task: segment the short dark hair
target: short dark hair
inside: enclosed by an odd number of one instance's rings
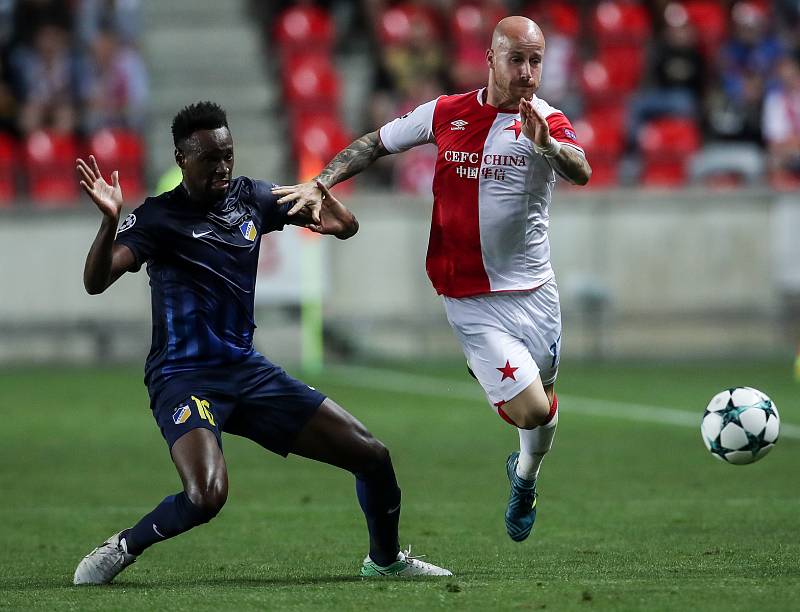
[[[181,142],[188,138],[195,132],[199,130],[212,130],[228,126],[226,112],[222,107],[215,103],[208,101],[202,101],[186,106],[180,110],[174,118],[171,127],[174,145],[177,148]]]

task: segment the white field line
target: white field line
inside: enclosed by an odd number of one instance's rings
[[[477,382],[463,381],[393,371],[385,369],[356,366],[328,366],[325,371],[337,377],[337,382],[343,386],[399,393],[422,395],[447,399],[479,402],[486,405],[485,397]],[[618,402],[578,396],[559,394],[559,399],[567,413],[577,413],[595,416],[628,420],[699,428],[702,410],[695,412],[636,403]],[[800,426],[781,421],[780,437],[785,438],[800,439]]]

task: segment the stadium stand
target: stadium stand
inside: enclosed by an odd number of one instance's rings
[[[24,142],[23,151],[24,166],[29,195],[34,205],[40,208],[61,208],[74,206],[78,195],[77,183],[75,177],[74,165],[77,152],[77,144],[75,138],[71,135],[48,130],[38,130],[28,135]]]
[[[263,175],[283,164],[299,178],[308,177],[353,134],[364,133],[436,95],[482,86],[485,76],[485,50],[495,21],[511,12],[529,15],[541,23],[549,40],[542,96],[566,112],[576,125],[596,168],[591,188],[698,184],[765,185],[789,191],[800,183],[793,140],[775,144],[776,102],[787,87],[781,66],[798,59],[797,4],[759,0],[592,1],[416,0],[282,0],[274,3],[246,2],[220,16],[216,2],[181,0],[169,3],[108,3],[95,0],[21,0],[0,7],[0,144],[0,208],[14,208],[35,201],[35,208],[74,204],[75,190],[67,187],[66,174],[41,172],[39,167],[53,168],[65,150],[105,152],[104,161],[123,164],[125,192],[138,196],[173,164],[167,123],[186,98],[190,85],[202,78],[207,95],[230,108],[242,172]],[[419,170],[430,154],[384,159],[364,181],[406,192],[425,191]],[[692,139],[675,150],[670,143],[659,145],[663,152],[642,149],[661,119],[694,126],[679,137]],[[137,91],[132,109],[116,115],[101,102],[119,90]],[[692,83],[674,78],[686,61],[694,62]],[[24,166],[23,180],[11,175],[10,165],[18,151]],[[58,65],[67,79],[57,83],[50,65]],[[690,50],[675,49],[675,39],[691,40]],[[195,58],[218,58],[213,70]],[[270,107],[284,121],[276,126],[267,112]],[[678,155],[688,156],[681,165],[663,160]],[[42,142],[49,142],[55,159],[43,154]],[[206,41],[200,51],[187,43],[200,39]],[[259,34],[268,54],[259,54]],[[147,91],[148,78],[159,95]],[[352,89],[367,94],[353,99]]]
[[[779,59],[798,52],[797,8],[758,0],[677,0],[673,2],[622,0],[559,2],[504,2],[500,0],[461,0],[429,2],[410,0],[362,0],[359,10],[343,19],[342,2],[302,2],[300,9],[285,1],[284,17],[305,13],[307,29],[313,20],[334,25],[320,29],[327,60],[332,65],[356,54],[369,56],[376,76],[358,123],[348,125],[342,134],[367,132],[425,100],[423,92],[434,96],[481,86],[485,78],[485,50],[494,23],[504,14],[521,13],[538,20],[549,39],[546,61],[559,67],[547,73],[541,94],[568,114],[579,127],[578,134],[593,157],[594,174],[592,189],[625,186],[676,188],[695,182],[712,186],[765,185],[787,187],[795,170],[767,171],[768,151],[762,133],[764,99],[776,88]],[[418,170],[428,155],[409,160],[402,156],[380,164],[372,179],[405,192],[419,192],[420,185],[402,165]],[[346,73],[339,73],[338,90],[331,86],[326,98],[336,110],[331,116],[343,117],[337,104],[351,84]],[[279,56],[288,39],[276,31],[271,43]],[[287,109],[293,105],[298,92],[284,88]],[[342,44],[354,37],[367,42],[362,46]],[[300,163],[300,149],[295,147],[295,164]],[[293,121],[291,109],[284,115],[291,126]],[[285,30],[285,21],[278,20],[274,27]],[[723,154],[726,149],[740,154]]]
[[[14,164],[17,155],[16,144],[14,140],[5,134],[0,134],[0,208],[10,208],[16,195]]]

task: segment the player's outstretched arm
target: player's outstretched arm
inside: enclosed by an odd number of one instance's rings
[[[89,196],[103,215],[101,225],[87,256],[84,271],[84,286],[89,294],[100,294],[135,264],[135,259],[130,249],[121,245],[114,245],[115,238],[123,201],[118,172],[114,171],[111,176],[112,184],[108,184],[103,178],[94,156],[89,157],[90,164],[79,158],[76,161],[76,169],[80,178],[80,185]]]
[[[310,209],[312,221],[316,224],[320,222],[320,211],[322,207],[322,193],[316,181],[329,188],[336,184],[354,176],[362,171],[374,162],[378,158],[389,154],[381,142],[379,131],[375,130],[357,139],[336,155],[314,180],[296,185],[275,187],[272,191],[274,195],[283,196],[278,200],[279,204],[290,202],[296,202],[287,214],[291,216],[306,208]]]
[[[561,174],[571,182],[578,185],[584,185],[588,183],[592,173],[591,168],[586,158],[573,148],[566,146],[561,146],[557,143],[551,142],[549,128],[546,120],[538,113],[529,100],[522,98],[520,102],[519,109],[522,121],[523,132],[535,145],[537,152],[542,152],[556,169]]]
[[[309,209],[304,209],[293,218],[293,222],[317,233],[331,235],[343,240],[351,237],[356,234],[359,228],[358,222],[354,214],[341,203],[328,189],[325,185],[316,180],[316,184],[322,195],[322,207],[320,213],[320,223],[314,223],[311,219]]]

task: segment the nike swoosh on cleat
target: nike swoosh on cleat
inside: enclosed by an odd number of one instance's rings
[[[397,506],[387,511],[387,514],[392,514],[396,512],[400,509],[401,505],[399,503]]]
[[[199,238],[207,235],[212,233],[212,231],[198,232],[192,231],[192,236],[195,238]]]
[[[159,531],[156,525],[157,524],[152,524],[152,527],[154,531],[159,537],[164,538],[166,537],[161,533]]]

